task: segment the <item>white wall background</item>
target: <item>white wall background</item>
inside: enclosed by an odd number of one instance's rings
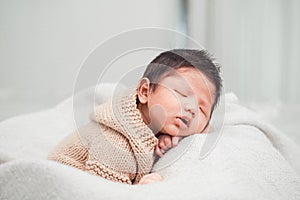
[[[35,111],[52,106],[63,99],[71,95],[75,78],[81,64],[91,51],[99,44],[111,37],[122,32],[140,27],[162,27],[176,30],[179,10],[176,1],[170,0],[161,1],[157,0],[145,1],[135,0],[131,1],[103,0],[56,0],[52,1],[40,0],[0,0],[0,120],[17,114]]]
[[[258,101],[269,102],[274,103],[278,102],[291,103],[295,104],[300,102],[300,79],[298,78],[300,74],[300,11],[300,0],[295,0],[189,0],[189,35],[202,42],[207,49],[214,53],[223,67],[223,74],[226,84],[226,90],[236,92],[242,101]]]
[[[232,91],[237,94],[241,102],[254,110],[267,120],[300,144],[300,137],[299,133],[300,125],[300,78],[300,0],[188,0],[188,15],[189,21],[188,26],[189,34],[198,41],[202,41],[202,43],[209,51],[213,53],[222,66],[223,76],[225,83],[225,89],[227,92]]]

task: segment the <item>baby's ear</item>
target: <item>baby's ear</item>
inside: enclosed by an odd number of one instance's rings
[[[137,92],[138,98],[140,103],[144,104],[147,103],[149,94],[150,92],[150,82],[148,78],[142,78],[139,83]]]

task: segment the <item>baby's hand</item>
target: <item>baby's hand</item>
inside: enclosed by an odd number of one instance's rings
[[[181,137],[173,137],[169,135],[163,134],[159,136],[158,137],[158,143],[155,148],[155,153],[160,157],[162,157],[169,149],[174,147],[178,145],[179,141],[183,138]]]
[[[148,174],[142,177],[138,184],[146,184],[156,182],[161,181],[163,180],[162,176],[161,176],[157,173],[151,173],[149,174]]]

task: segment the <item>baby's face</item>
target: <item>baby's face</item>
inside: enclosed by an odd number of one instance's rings
[[[204,74],[197,70],[192,68],[179,68],[176,74],[170,75],[161,80],[153,92],[150,92],[147,103],[148,111],[148,117],[151,121],[149,127],[156,132],[164,133],[173,136],[186,136],[202,132],[209,121],[214,98],[215,87],[207,78]]]

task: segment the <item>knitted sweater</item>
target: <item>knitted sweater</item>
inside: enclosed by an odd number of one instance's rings
[[[136,89],[111,100],[95,108],[94,112],[91,116],[91,122],[68,135],[53,151],[48,157],[48,159],[60,162],[108,179],[119,182],[131,184],[136,183],[146,174],[150,172],[155,158],[154,151],[157,140],[153,133],[143,121],[136,103],[137,96]]]

